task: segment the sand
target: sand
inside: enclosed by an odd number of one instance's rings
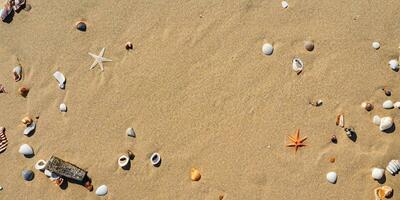
[[[0,23],[0,81],[9,93],[0,95],[0,125],[6,127],[9,144],[8,149],[0,155],[0,185],[5,188],[0,193],[0,199],[217,199],[219,195],[224,195],[224,199],[373,199],[373,189],[381,185],[372,179],[370,169],[374,167],[384,167],[392,159],[399,159],[400,141],[398,129],[390,134],[382,133],[372,122],[373,115],[392,116],[395,123],[400,123],[400,110],[383,110],[381,103],[388,98],[397,102],[400,92],[399,75],[388,67],[387,62],[399,55],[398,1],[288,1],[289,9],[282,9],[280,0],[226,1],[173,1],[89,0],[52,1],[36,0],[27,2],[33,6],[31,11],[18,13],[10,24]],[[23,169],[31,169],[39,159],[49,159],[53,154],[87,170],[95,188],[105,183],[109,189],[107,196],[100,198],[80,185],[69,183],[67,189],[61,189],[49,181],[42,173],[35,171],[35,180],[24,182],[20,174]],[[309,145],[295,153],[293,149],[285,147],[288,135],[293,135],[298,127]],[[354,127],[357,133],[356,143],[349,140],[343,130],[335,125],[335,116],[344,112],[346,125]],[[88,70],[93,61],[88,52],[98,54],[102,47],[106,47],[105,56],[114,62],[105,63],[103,72],[98,68]],[[24,127],[20,120],[27,115],[39,117],[35,134],[29,138],[22,134]],[[129,149],[135,154],[130,171],[118,167],[117,158]],[[386,185],[394,188],[394,199],[399,199],[400,178],[386,173]],[[25,158],[17,152],[22,143],[30,144],[35,150],[34,158]],[[23,81],[14,82],[11,71],[17,63],[17,57],[24,69]],[[291,70],[291,61],[297,55],[306,64],[300,76]],[[63,72],[67,79],[65,90],[60,90],[52,74],[57,70]],[[162,165],[156,169],[149,163],[149,156],[154,152],[159,152],[162,158]],[[188,174],[193,166],[203,173],[200,182],[192,182]],[[272,56],[262,55],[261,48],[265,42],[273,43],[275,49]],[[74,30],[74,23],[83,18],[88,23],[87,33]],[[328,171],[336,171],[339,177],[336,184],[327,183],[325,176]],[[376,107],[368,113],[359,106],[364,101],[371,101]],[[304,40],[313,40],[316,48],[310,53],[303,48]],[[26,99],[19,96],[17,91],[23,85],[31,89]],[[125,129],[132,126],[138,134],[136,138],[126,137]],[[322,107],[311,107],[308,100],[323,99]],[[387,98],[381,90],[383,86],[391,87],[393,95]],[[123,45],[130,40],[134,45],[134,51],[127,52]],[[68,107],[68,113],[60,113],[57,106],[64,102]],[[339,144],[329,144],[330,138],[335,133]],[[373,40],[381,43],[379,51],[371,47]],[[331,156],[337,158],[335,163],[328,162]]]

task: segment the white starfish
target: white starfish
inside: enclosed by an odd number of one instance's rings
[[[101,53],[100,51],[99,55],[91,54],[93,53],[87,53],[91,56],[95,59],[95,60],[91,66],[90,65],[90,69],[93,69],[98,63],[101,69],[101,71],[104,71],[103,62],[109,62],[113,60],[103,57],[105,49],[106,48],[102,48]]]

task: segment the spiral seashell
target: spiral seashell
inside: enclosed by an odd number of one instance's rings
[[[386,169],[390,174],[395,175],[400,169],[400,161],[398,160],[391,160],[388,164],[386,168]]]
[[[0,127],[0,153],[4,152],[7,148],[8,144],[8,141],[5,133],[5,129],[4,127]]]

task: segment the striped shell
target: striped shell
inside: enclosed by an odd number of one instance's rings
[[[5,129],[4,127],[0,127],[0,153],[1,153],[7,149],[8,142],[7,138],[5,134]]]

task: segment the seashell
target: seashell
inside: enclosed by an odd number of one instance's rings
[[[33,133],[36,127],[36,123],[34,122],[32,122],[32,123],[28,125],[25,129],[23,133],[25,135],[29,135]]]
[[[315,102],[311,101],[309,101],[309,103],[310,105],[318,107],[322,105],[323,103],[324,102],[320,99],[316,100]]]
[[[371,174],[372,178],[376,180],[380,180],[384,175],[384,169],[380,168],[372,168],[372,172]]]
[[[108,193],[108,189],[106,185],[102,185],[98,187],[95,192],[97,196],[103,196],[107,194]]]
[[[123,156],[120,156],[118,160],[118,164],[120,167],[124,167],[127,166],[130,160],[131,159],[127,156],[125,155],[121,155]]]
[[[127,42],[125,46],[126,50],[127,50],[130,51],[128,50],[133,50],[133,44],[131,42]]]
[[[53,74],[53,77],[58,81],[60,89],[64,89],[65,87],[65,81],[66,81],[65,77],[61,72],[57,71]]]
[[[1,187],[0,185],[0,191],[4,190],[3,189],[2,185]]]
[[[45,167],[47,162],[44,160],[39,160],[35,165],[35,169],[39,170],[40,171],[44,171]]]
[[[67,106],[63,103],[61,104],[60,104],[59,108],[60,112],[67,112]]]
[[[387,186],[383,186],[379,187],[374,190],[375,198],[377,200],[383,200],[392,196],[393,190],[391,187]]]
[[[347,136],[350,138],[352,138],[354,133],[355,133],[355,131],[353,127],[348,127],[350,128],[345,128],[344,131],[345,131]]]
[[[391,89],[390,89],[386,87],[382,88],[382,89],[384,92],[386,96],[391,96]]]
[[[22,172],[22,176],[25,181],[29,181],[33,180],[34,176],[34,172],[31,170],[23,170]]]
[[[393,105],[394,107],[399,109],[400,107],[400,102],[395,102]]]
[[[150,157],[151,164],[155,166],[159,165],[161,161],[161,157],[160,157],[159,153],[153,153]]]
[[[21,96],[26,97],[27,96],[29,92],[29,88],[24,87],[20,87],[18,91]]]
[[[135,156],[132,151],[128,150],[127,151],[127,152],[129,159],[133,160]]]
[[[31,147],[27,144],[22,144],[19,149],[19,153],[23,154],[25,156],[33,155],[34,152],[33,151],[32,147]]]
[[[32,117],[31,119],[28,115],[27,117],[25,117],[21,120],[23,124],[29,125],[33,122]]]
[[[86,31],[87,27],[85,23],[86,22],[80,21],[78,21],[75,25],[77,30],[84,32]]]
[[[61,178],[60,177],[60,176],[55,173],[51,172],[50,177],[49,175],[49,179],[52,181],[55,181]]]
[[[329,159],[330,163],[334,163],[336,161],[335,157],[332,157]]]
[[[266,55],[272,55],[272,54],[274,50],[273,46],[271,46],[273,45],[269,43],[265,43],[262,47],[262,52]]]
[[[200,171],[194,168],[191,169],[190,177],[192,181],[198,181],[202,178],[201,177]]]
[[[128,136],[132,137],[136,137],[136,133],[135,133],[133,128],[129,127],[131,128],[127,128],[126,133]]]
[[[8,141],[5,133],[5,129],[4,127],[0,127],[0,153],[4,152],[7,148],[8,144]]]
[[[313,51],[314,49],[314,45],[313,41],[306,41],[305,40],[304,47],[307,51]]]
[[[4,85],[0,84],[0,93],[7,93],[5,90],[5,89]]]
[[[392,70],[397,71],[399,68],[399,64],[397,60],[393,59],[389,61],[389,65]]]
[[[386,169],[390,174],[395,175],[400,169],[400,161],[398,160],[391,160],[388,164],[386,168]]]
[[[382,104],[383,108],[388,109],[392,109],[394,106],[393,102],[391,100],[387,100]]]
[[[298,74],[300,74],[302,71],[304,67],[304,65],[302,61],[298,58],[294,58],[292,61],[292,69]]]
[[[52,172],[46,169],[45,168],[44,173],[45,175],[49,177],[52,176]]]
[[[374,106],[370,103],[366,102],[363,102],[361,105],[363,108],[369,112],[369,111],[373,110]]]
[[[380,130],[383,131],[388,129],[392,127],[393,125],[393,119],[390,117],[385,117],[381,118],[380,126]]]
[[[375,42],[372,43],[372,47],[377,50],[380,48],[380,43],[375,41]]]
[[[336,125],[342,128],[344,128],[344,115],[343,114],[339,114],[338,116],[337,114],[336,121]]]
[[[373,122],[374,124],[379,126],[381,122],[381,118],[377,115],[376,114],[373,118]]]
[[[57,179],[53,181],[54,184],[58,186],[61,186],[64,181],[64,179],[60,177],[60,178]]]
[[[13,70],[14,80],[17,82],[21,80],[22,78],[22,67],[20,66],[16,66]]]
[[[331,140],[331,142],[336,144],[337,143],[337,139],[336,135],[332,135]]]
[[[335,184],[337,180],[337,174],[334,172],[329,172],[328,174],[327,172],[326,178],[329,183]]]
[[[286,8],[284,9],[288,8],[289,4],[285,1],[283,1],[281,2],[282,8]]]

